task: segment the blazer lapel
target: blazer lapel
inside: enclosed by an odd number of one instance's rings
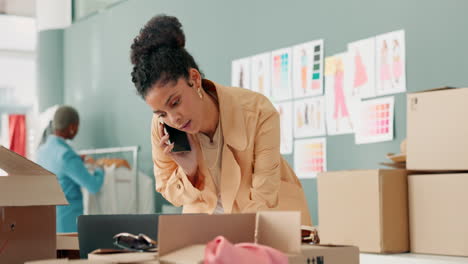
[[[241,173],[240,167],[235,159],[231,149],[230,149],[228,145],[224,144],[223,151],[221,175],[221,186],[220,188],[223,207],[226,213],[231,213],[233,205],[235,199],[240,185]]]

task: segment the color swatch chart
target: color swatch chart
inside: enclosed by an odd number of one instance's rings
[[[294,150],[294,164],[295,170],[299,178],[311,178],[316,177],[317,173],[321,172],[326,171],[326,138],[317,138],[315,139],[296,140]]]
[[[282,49],[284,50],[279,50],[272,53],[272,82],[273,94],[274,100],[281,100],[290,99],[292,95],[291,82],[291,60],[292,62],[291,54],[291,49]]]
[[[321,80],[320,76],[321,72],[321,45],[315,45],[313,49],[314,53],[313,58],[312,79],[312,88],[313,90],[322,88],[321,87]]]
[[[363,101],[362,100],[359,113],[360,117],[358,127],[358,131],[356,131],[356,143],[360,144],[365,143],[369,143],[388,140],[393,140],[394,101],[394,97],[387,97],[373,100]]]

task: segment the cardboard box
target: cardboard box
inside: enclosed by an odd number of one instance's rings
[[[407,170],[421,170],[452,171],[468,170],[468,124],[465,120],[468,113],[468,109],[465,104],[468,100],[468,88],[450,89],[448,87],[420,92],[407,94]]]
[[[73,264],[113,264],[111,263],[106,261],[90,260],[83,259],[79,260],[59,259],[47,259],[49,260],[30,261],[24,263],[27,264]]]
[[[237,214],[215,215],[192,214],[176,215],[160,215],[158,229],[158,237],[159,253],[149,257],[159,256],[159,263],[186,264],[203,263],[205,251],[205,245],[219,235],[223,236],[233,244],[246,242],[263,244],[277,249],[287,254],[290,264],[326,263],[331,264],[359,264],[359,251],[357,247],[350,246],[316,245],[300,245],[300,212],[259,212],[255,214]],[[98,254],[100,259],[110,261],[114,263],[127,263],[137,257],[141,258],[136,263],[153,263],[153,259],[145,262],[145,256],[140,253],[101,254],[89,253],[89,259],[95,260]]]
[[[158,257],[158,252],[135,252],[123,250],[109,249],[97,249],[88,254],[88,259],[95,261],[106,261],[106,263],[117,264],[125,264],[129,263],[134,264],[159,264]]]
[[[322,243],[358,246],[361,252],[382,253],[399,253],[409,251],[409,240],[407,186],[407,170],[377,169],[379,170],[365,170],[325,172],[318,175],[318,193],[319,235]]]
[[[410,229],[411,251],[415,253],[420,253],[463,256],[468,256],[468,211],[464,208],[468,203],[468,173],[461,173],[459,174],[442,174],[420,175],[410,175],[408,180],[409,188],[409,209]]]
[[[0,250],[0,263],[17,264],[32,260],[56,258],[56,228],[55,205],[68,204],[55,175],[23,157],[1,146],[0,147]]]
[[[315,263],[311,260],[326,259],[323,263],[336,264],[350,264],[359,263],[359,249],[351,246],[322,246],[300,245],[300,212],[264,212],[254,214],[208,215],[161,215],[159,221],[159,232],[158,237],[160,262],[182,264],[202,263],[206,244],[217,236],[222,235],[233,244],[245,242],[256,243],[276,248],[288,255],[290,264],[301,263]]]
[[[80,258],[79,249],[78,237],[78,233],[74,232],[76,233],[57,233],[56,238],[56,240],[57,258],[78,259]]]

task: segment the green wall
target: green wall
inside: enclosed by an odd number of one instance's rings
[[[145,173],[151,173],[150,130],[151,111],[135,93],[130,79],[129,46],[141,27],[155,14],[164,13],[177,16],[184,26],[188,49],[195,58],[208,78],[223,84],[230,84],[230,68],[231,60],[321,38],[325,39],[325,56],[345,51],[346,43],[399,29],[406,29],[407,79],[408,91],[416,91],[445,85],[462,86],[467,84],[468,56],[466,49],[468,42],[466,11],[468,7],[468,1],[441,0],[421,1],[395,0],[391,1],[362,0],[358,1],[333,0],[307,1],[237,0],[233,1],[215,0],[192,1],[154,0],[133,0],[123,2],[83,20],[75,22],[64,34],[64,102],[78,107],[83,121],[76,143],[79,148],[137,145],[142,146],[140,164]],[[395,104],[395,141],[364,145],[355,145],[353,135],[331,136],[327,138],[328,170],[359,169],[377,168],[387,152],[399,152],[399,143],[405,136],[406,123],[405,94],[397,94]],[[317,222],[317,205],[316,180],[310,179],[303,182],[315,224]],[[288,155],[287,160],[292,163],[293,157]]]
[[[37,81],[38,107],[41,112],[51,106],[58,104],[63,104],[64,100],[64,65],[63,63],[64,59],[63,48],[64,30],[60,29],[50,30],[40,31],[38,35],[37,48],[37,56],[36,60],[39,67],[37,67]]]

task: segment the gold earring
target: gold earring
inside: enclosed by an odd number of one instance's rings
[[[201,90],[200,86],[197,90],[198,96],[199,94],[200,99],[203,99],[203,95],[201,91]]]

